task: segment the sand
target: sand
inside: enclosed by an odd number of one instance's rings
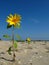
[[[18,42],[18,51],[15,51],[16,57],[15,59],[17,60],[14,62],[10,61],[12,60],[12,55],[9,55],[7,51],[8,49],[12,44],[12,42],[10,41],[0,41],[0,65],[49,65],[49,42],[47,41],[48,42],[42,41],[34,41],[36,42],[31,41],[31,43],[28,48],[28,44],[25,42]]]

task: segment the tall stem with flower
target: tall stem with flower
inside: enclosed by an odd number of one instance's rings
[[[7,22],[8,22],[7,28],[11,28],[13,25],[12,32],[12,39],[13,51],[13,59],[15,62],[15,48],[13,48],[17,46],[16,45],[14,42],[14,28],[16,27],[20,27],[21,16],[17,14],[12,15],[11,13],[7,18]]]
[[[30,48],[30,45],[31,39],[28,37],[26,40],[28,44],[28,48]]]

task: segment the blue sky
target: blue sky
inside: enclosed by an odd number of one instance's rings
[[[21,28],[19,29],[15,29],[14,31],[15,35],[18,34],[20,35],[22,39],[27,39],[25,38],[30,37],[32,39],[40,39],[45,40],[43,39],[49,40],[49,0],[1,0],[0,3],[0,38],[3,39],[4,39],[3,36],[4,34],[8,34],[12,36],[12,28],[7,30],[6,25],[7,27],[7,24],[6,19],[9,14],[12,13],[12,14],[17,13],[21,15],[22,17],[22,22],[21,20],[22,24],[21,22]]]

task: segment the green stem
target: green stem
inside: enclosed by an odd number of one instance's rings
[[[13,49],[13,61],[15,61],[15,54],[14,43],[14,25],[13,28],[12,33],[12,37]]]

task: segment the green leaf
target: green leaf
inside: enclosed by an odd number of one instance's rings
[[[12,25],[8,24],[7,27],[7,29],[12,27]]]
[[[10,36],[6,34],[7,35],[3,35],[4,38],[10,38]]]
[[[20,28],[21,27],[20,23],[17,23],[15,27],[14,25],[15,28]]]
[[[17,48],[17,43],[15,41],[14,46],[14,48]]]
[[[9,47],[9,49],[7,51],[10,56],[11,54],[11,47]]]
[[[20,28],[20,23],[19,24],[18,22],[17,27]]]

